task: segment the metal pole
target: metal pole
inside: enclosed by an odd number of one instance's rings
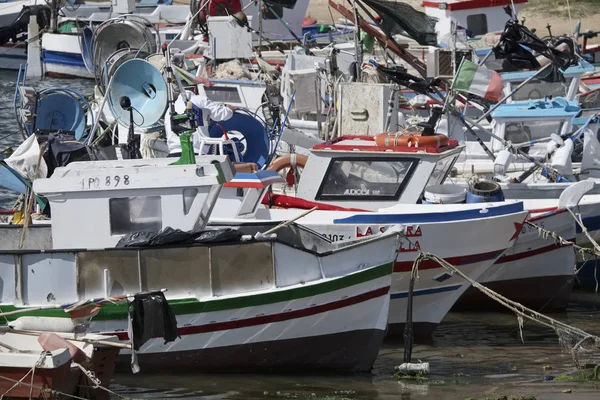
[[[358,14],[356,6],[356,1],[352,1],[354,17],[355,32],[354,39],[355,50],[356,66],[356,82],[360,81],[361,77],[361,66],[363,58],[362,55],[362,44],[360,41],[360,28],[358,20]]]

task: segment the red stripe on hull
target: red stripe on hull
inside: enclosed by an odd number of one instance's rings
[[[551,245],[531,250],[524,252],[511,255],[503,256],[497,260],[495,264],[497,264],[515,261],[523,259],[537,255],[549,252],[566,246],[568,245],[563,245],[559,243],[553,243]],[[571,239],[570,241],[575,242],[575,239]]]
[[[376,298],[387,295],[390,289],[390,285],[376,290],[333,302],[299,310],[280,313],[272,315],[260,316],[245,319],[228,321],[195,326],[186,326],[178,329],[180,336],[221,331],[223,331],[279,322],[306,317],[350,306]],[[108,335],[115,335],[121,340],[129,340],[128,332],[113,332]]]
[[[455,266],[465,265],[483,261],[492,259],[497,257],[506,250],[499,250],[493,252],[483,253],[479,254],[445,258],[446,261]],[[403,261],[394,263],[394,272],[408,272],[412,271],[414,261]],[[423,260],[419,266],[419,270],[437,269],[442,268],[435,260]]]

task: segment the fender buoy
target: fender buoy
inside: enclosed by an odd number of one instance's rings
[[[296,154],[288,154],[278,158],[269,165],[268,170],[272,170],[278,172],[286,168],[299,166],[298,167],[304,168],[306,164],[308,158],[306,155]]]

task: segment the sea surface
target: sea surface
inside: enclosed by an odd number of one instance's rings
[[[141,374],[118,373],[109,387],[118,395],[111,396],[116,399],[121,397],[145,399],[179,398],[194,399],[338,399],[424,399],[480,399],[519,398],[591,400],[600,398],[600,382],[589,381],[579,382],[570,376],[576,372],[571,354],[560,342],[554,330],[527,321],[520,335],[516,316],[509,313],[450,313],[437,330],[430,343],[414,345],[413,361],[430,362],[431,375],[427,381],[400,381],[394,378],[394,367],[402,363],[404,346],[402,342],[386,341],[371,374],[345,375],[304,374],[300,375],[213,374]],[[8,147],[16,148],[22,140],[16,124],[13,108],[13,99],[17,74],[0,71],[0,152]],[[600,293],[576,293],[566,313],[557,314],[553,317],[600,336]],[[46,79],[29,83],[38,87],[68,87],[89,95],[93,88],[93,81]],[[0,190],[0,207],[10,206],[16,196]],[[584,362],[600,360],[600,354],[585,357]]]

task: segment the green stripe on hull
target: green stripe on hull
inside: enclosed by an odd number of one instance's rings
[[[176,315],[196,314],[260,306],[314,296],[346,288],[376,279],[392,273],[393,263],[386,264],[340,278],[321,283],[290,289],[224,299],[216,299],[201,302],[194,298],[168,300]],[[92,320],[97,321],[127,319],[127,304],[106,304]],[[45,309],[5,317],[11,321],[23,316],[52,317],[70,318],[69,314],[60,309]],[[0,305],[0,312],[8,312],[29,307],[16,307],[12,305]]]

